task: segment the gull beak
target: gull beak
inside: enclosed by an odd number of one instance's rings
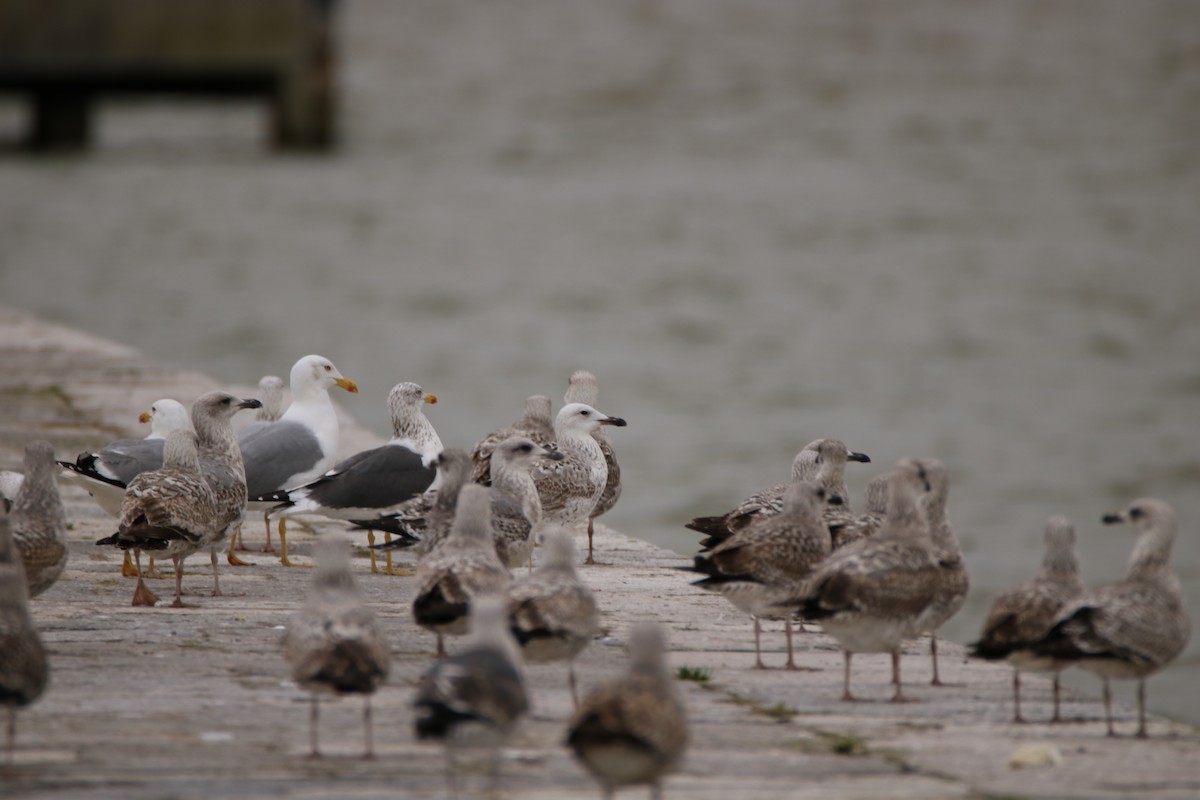
[[[561,451],[555,450],[550,451],[544,450],[539,455],[544,458],[554,461],[560,461],[566,457]]]
[[[844,499],[840,495],[830,495],[825,502],[829,505],[838,506],[844,505]]]
[[[342,377],[335,379],[335,384],[351,393],[358,393],[359,390],[357,384],[352,380]]]
[[[263,407],[261,401],[252,398],[250,399],[246,399],[239,403],[239,408],[244,409],[255,409]]]
[[[438,400],[437,396],[431,393],[427,393],[422,397],[422,401],[426,404],[436,404]]]
[[[1127,518],[1124,514],[1116,513],[1108,513],[1103,515],[1102,520],[1103,524],[1114,524],[1126,522]]]
[[[863,463],[871,463],[870,457],[864,453],[851,451],[848,456],[848,460]]]
[[[153,416],[150,411],[145,411],[140,414],[138,418],[138,422],[142,424],[146,424],[151,422]]]
[[[603,419],[599,420],[600,424],[606,425],[610,425],[618,427],[623,427],[627,425],[627,422],[621,418],[608,416]]]

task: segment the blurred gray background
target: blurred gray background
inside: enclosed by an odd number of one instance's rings
[[[428,414],[448,445],[465,446],[520,415],[527,394],[561,395],[571,370],[585,367],[600,376],[602,410],[630,421],[612,436],[625,472],[625,495],[606,523],[687,554],[697,539],[681,526],[690,516],[723,512],[753,490],[787,480],[793,455],[811,438],[837,436],[875,461],[847,469],[853,493],[902,455],[937,456],[951,467],[950,514],[965,548],[974,588],[967,607],[943,632],[970,642],[994,593],[1036,573],[1046,515],[1063,512],[1074,519],[1087,582],[1119,578],[1133,541],[1129,528],[1101,526],[1100,515],[1147,493],[1174,503],[1182,522],[1175,563],[1200,618],[1200,318],[1200,6],[1192,2],[924,2],[650,0],[485,2],[350,0],[337,9],[341,147],[328,156],[281,155],[264,145],[265,111],[257,102],[120,101],[102,105],[94,149],[80,156],[31,158],[13,149],[0,156],[0,301],[140,347],[154,358],[245,384],[318,351],[361,385],[362,395],[336,397],[361,422],[386,436],[385,394],[396,381],[415,380],[442,399]],[[1154,708],[1200,723],[1196,643],[1149,691]],[[0,97],[0,137],[17,138],[26,118],[20,103]]]

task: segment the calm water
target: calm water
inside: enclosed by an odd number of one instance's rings
[[[968,606],[945,633],[969,641],[994,593],[1036,572],[1044,518],[1057,511],[1075,519],[1088,582],[1119,577],[1133,539],[1127,529],[1100,526],[1099,515],[1145,493],[1173,502],[1183,521],[1176,562],[1199,618],[1200,411],[1200,9],[1190,3],[769,3],[661,2],[391,3],[347,2],[342,27],[345,147],[333,158],[277,157],[261,150],[262,113],[255,105],[107,105],[96,152],[77,159],[0,158],[0,300],[142,348],[156,358],[246,384],[313,351],[330,356],[364,391],[341,399],[358,419],[385,435],[385,395],[394,382],[414,379],[443,400],[430,414],[446,443],[465,446],[518,416],[528,393],[561,394],[570,371],[586,367],[601,377],[601,409],[630,420],[615,436],[627,484],[611,525],[686,553],[695,549],[685,519],[724,510],[754,489],[786,479],[793,454],[810,439],[835,434],[876,461],[848,472],[852,491],[903,454],[939,456],[952,468],[951,515],[967,552],[974,587]],[[1152,705],[1200,723],[1198,646],[1150,688]],[[0,135],[18,130],[20,109],[0,105]]]

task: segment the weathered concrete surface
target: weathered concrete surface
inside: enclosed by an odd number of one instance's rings
[[[410,702],[415,680],[431,661],[433,638],[415,627],[409,615],[411,579],[368,574],[364,556],[359,581],[382,620],[397,659],[388,683],[375,697],[377,759],[361,761],[360,703],[352,699],[325,703],[322,714],[323,760],[307,760],[305,695],[287,681],[278,646],[281,627],[306,590],[308,570],[282,568],[273,557],[253,553],[254,568],[221,568],[225,597],[213,598],[207,558],[190,558],[184,585],[187,609],[129,607],[132,584],[119,576],[119,554],[91,545],[113,525],[82,491],[63,485],[73,543],[70,564],[57,585],[34,602],[34,614],[51,653],[52,684],[40,702],[21,715],[16,763],[0,783],[4,798],[444,797],[441,750],[413,740]],[[960,648],[946,644],[942,675],[956,686],[930,688],[927,643],[914,643],[903,663],[913,704],[889,705],[888,658],[862,655],[855,660],[855,691],[870,702],[840,703],[840,655],[831,640],[818,633],[797,636],[802,672],[753,671],[751,624],[724,601],[691,588],[675,554],[602,528],[598,533],[601,565],[584,572],[598,594],[609,635],[586,651],[578,666],[584,687],[621,668],[624,632],[637,620],[657,619],[669,627],[672,665],[706,669],[712,680],[683,683],[694,737],[684,768],[668,782],[667,795],[680,798],[1195,797],[1200,791],[1199,735],[1190,727],[1155,718],[1150,741],[1106,738],[1095,699],[1068,695],[1065,714],[1081,721],[1058,726],[1010,724],[1008,669],[966,661]],[[136,352],[0,307],[0,467],[14,468],[27,438],[48,437],[63,457],[122,435],[137,435],[136,413],[161,396],[188,400],[217,384],[207,377],[145,362]],[[535,709],[505,752],[503,794],[523,798],[594,797],[597,791],[561,745],[569,704],[563,668],[538,665],[529,670]],[[1062,755],[1057,767],[1011,769],[1007,760],[1018,746],[1043,741]],[[1049,717],[1047,681],[1029,678],[1024,711],[1030,720]],[[485,793],[483,759],[469,765],[459,789],[465,796]],[[775,622],[763,636],[769,664],[783,662],[781,627]],[[348,419],[343,449],[357,450],[373,440]],[[299,532],[293,539],[297,554],[307,557],[311,538]],[[1121,709],[1121,730],[1132,731],[1132,712]],[[250,524],[247,540],[261,542],[260,527]]]

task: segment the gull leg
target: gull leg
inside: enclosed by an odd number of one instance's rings
[[[576,674],[574,668],[574,659],[571,659],[568,664],[568,682],[573,702],[573,707],[578,710],[578,699]]]
[[[264,521],[266,532],[266,537],[262,552],[269,553],[273,553],[274,549],[271,543],[271,529],[269,517],[269,510],[264,512]]]
[[[374,758],[372,721],[371,702],[370,694],[363,694],[364,701],[363,716],[365,743],[365,750],[363,758],[369,760]]]
[[[182,558],[178,557],[173,557],[175,572],[176,596],[172,606],[178,608],[183,608],[181,596],[181,584],[183,575]]]
[[[232,566],[253,566],[253,564],[242,559],[237,556],[234,551],[241,538],[242,528],[240,521],[229,535],[230,541],[226,554],[226,560]]]
[[[761,629],[760,622],[757,616],[753,616],[753,620],[756,658],[755,669],[767,669],[761,658],[760,641]]]
[[[367,530],[367,534],[369,549],[369,554],[371,570],[372,573],[378,573],[379,569],[376,560],[376,553],[374,548],[375,542],[375,535],[373,530]]]
[[[156,562],[154,558],[150,557],[147,569],[143,573],[143,577],[147,579],[164,579],[168,576],[163,575],[156,567]]]
[[[320,758],[318,744],[319,702],[316,694],[311,694],[310,699],[310,749],[309,758]]]
[[[210,549],[210,556],[214,581],[214,587],[212,592],[212,596],[223,596],[219,586],[217,549],[214,547]]]
[[[1105,708],[1105,714],[1107,726],[1107,734],[1110,738],[1116,736],[1115,732],[1111,708],[1111,689],[1108,677],[1102,678],[1103,684],[1103,700]]]
[[[843,650],[844,662],[844,679],[843,677],[844,689],[842,699],[845,702],[852,702],[856,700],[850,690],[851,663],[852,653],[847,650]]]
[[[584,563],[587,565],[593,565],[595,564],[593,552],[593,539],[594,533],[593,522],[589,517],[587,530],[588,538],[588,554]]]
[[[1014,711],[1013,723],[1022,723],[1025,721],[1021,715],[1020,706],[1020,674],[1018,670],[1014,668],[1013,673],[1013,689]]]
[[[7,709],[6,740],[6,766],[12,766],[14,759],[15,744],[16,734],[16,705],[9,705]]]
[[[415,573],[411,570],[393,567],[392,558],[392,550],[388,547],[385,551],[385,568],[384,572],[389,575],[402,576],[410,576]],[[384,531],[385,540],[385,544],[391,544],[391,535],[389,531]]]
[[[158,602],[159,598],[145,586],[140,568],[140,550],[135,550],[135,567],[137,578],[137,583],[131,605],[136,606],[153,606]]]
[[[1055,671],[1053,682],[1053,696],[1054,710],[1051,722],[1061,722],[1060,709],[1060,672]]]
[[[901,658],[900,651],[896,650],[892,654],[893,682],[895,686],[895,691],[891,701],[895,703],[908,702],[910,699],[904,696],[902,690],[902,684],[900,676],[900,662]]]
[[[288,567],[304,567],[312,565],[295,563],[290,561],[287,554],[286,535],[286,519],[281,517],[279,521],[279,536],[281,556],[281,565]]]
[[[1146,694],[1145,679],[1141,678],[1138,683],[1137,697],[1138,701],[1139,725],[1136,735],[1136,738],[1144,739],[1148,737],[1146,715]]]
[[[123,577],[135,577],[139,575],[139,573],[135,568],[133,563],[132,556],[129,550],[125,550],[123,553],[122,569],[121,573]]]
[[[437,641],[437,647],[435,657],[440,658],[446,657],[447,653],[444,647],[444,641],[443,636],[440,632],[436,633]]]
[[[785,633],[788,657],[785,668],[789,670],[796,670],[797,668],[794,659],[792,628],[791,620],[785,618]]]
[[[939,676],[937,652],[937,641],[936,632],[931,632],[931,650],[932,668],[933,676],[931,681],[931,685],[936,686],[943,686]]]

